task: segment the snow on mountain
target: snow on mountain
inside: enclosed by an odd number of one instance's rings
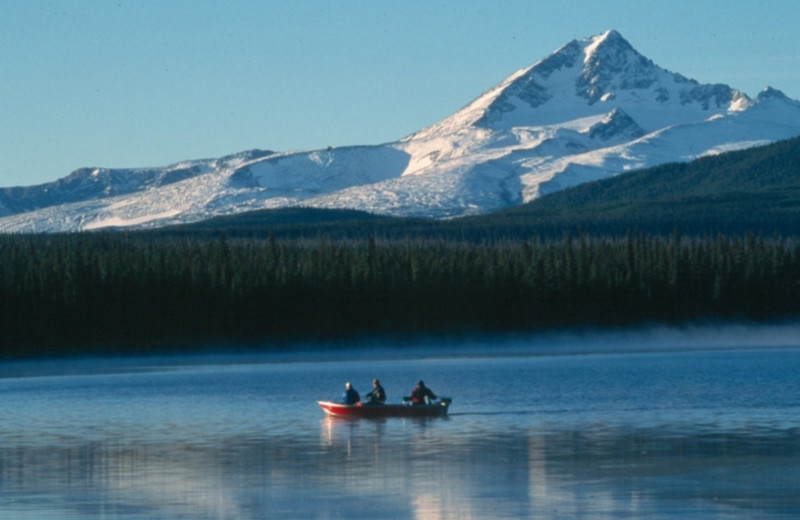
[[[298,206],[359,209],[380,214],[442,218],[483,213],[520,203],[557,190],[641,168],[759,145],[800,135],[800,103],[769,87],[753,99],[727,85],[705,85],[661,68],[637,52],[618,32],[612,30],[597,36],[572,41],[526,69],[518,71],[446,119],[398,141],[376,146],[358,146],[286,153],[246,152],[214,160],[191,161],[163,168],[126,170],[82,169],[54,183],[24,188],[8,188],[0,191],[0,232],[53,232],[118,227],[156,227],[256,209]]]

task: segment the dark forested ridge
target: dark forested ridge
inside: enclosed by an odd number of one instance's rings
[[[536,330],[541,328],[598,325],[628,325],[651,321],[676,322],[698,319],[770,318],[796,315],[800,310],[800,247],[794,240],[775,237],[664,238],[630,233],[624,238],[592,238],[585,235],[492,244],[417,240],[314,241],[265,239],[191,239],[155,238],[139,234],[105,233],[49,236],[0,236],[0,353],[4,356],[48,355],[81,352],[139,352],[153,348],[239,343],[267,344],[284,340],[345,338],[364,335],[394,335]]]
[[[578,226],[590,233],[625,233],[628,228],[659,234],[667,234],[678,227],[684,234],[700,235],[756,233],[794,235],[800,233],[800,137],[759,147],[702,158],[688,163],[673,163],[578,186],[490,216],[495,225],[519,225],[523,222],[538,222],[542,229],[549,227],[562,230]]]

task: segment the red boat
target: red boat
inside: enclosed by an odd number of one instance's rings
[[[448,409],[452,400],[448,398],[443,398],[435,403],[422,405],[402,404],[366,404],[358,403],[354,405],[328,401],[318,401],[319,405],[327,415],[335,417],[370,418],[399,417],[442,417],[447,415]]]

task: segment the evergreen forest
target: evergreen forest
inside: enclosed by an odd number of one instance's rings
[[[775,236],[683,238],[676,233],[667,238],[632,232],[621,238],[600,238],[583,235],[490,244],[431,240],[328,240],[240,239],[154,238],[144,234],[113,233],[0,236],[0,356],[19,357],[84,353],[142,352],[154,349],[186,349],[214,345],[277,345],[290,340],[342,340],[366,335],[395,336],[537,330],[581,326],[624,326],[644,323],[715,319],[762,319],[786,317],[800,313],[800,242]]]

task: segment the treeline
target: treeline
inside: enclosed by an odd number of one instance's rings
[[[792,239],[749,235],[739,237],[669,238],[633,233],[621,238],[595,238],[569,234],[557,240],[538,239],[482,244],[452,241],[366,239],[347,241],[213,238],[155,238],[142,234],[106,234],[0,236],[0,355],[10,357],[97,351],[142,351],[153,348],[242,343],[266,344],[283,340],[348,338],[353,336],[529,330],[539,328],[590,325],[624,325],[652,321],[676,322],[710,318],[762,319],[795,315],[800,311],[800,245]]]

